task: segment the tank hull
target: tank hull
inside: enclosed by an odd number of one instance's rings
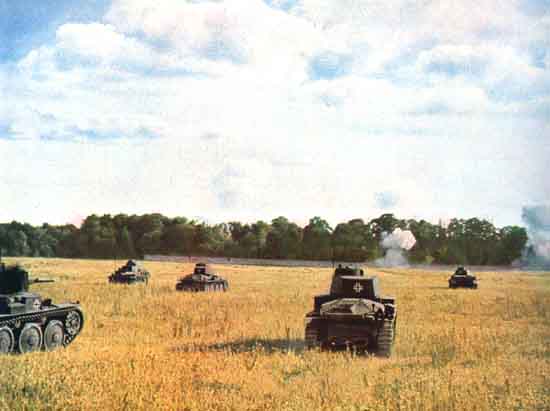
[[[23,353],[42,350],[51,350],[69,345],[80,333],[84,324],[84,315],[79,304],[63,304],[47,306],[35,311],[13,314],[0,314],[0,354],[17,353]]]
[[[476,277],[470,276],[451,276],[449,279],[449,288],[464,288],[477,289],[478,287],[477,281]]]
[[[128,284],[144,283],[147,284],[148,282],[148,278],[147,276],[133,275],[112,275],[108,277],[109,283]]]
[[[326,317],[317,312],[311,312],[306,315],[305,339],[307,348],[334,349],[351,348],[363,352],[368,352],[385,356],[389,356],[394,342],[395,335],[396,317],[392,319],[360,318],[362,317],[332,318]],[[388,327],[391,334],[388,339],[387,337]]]

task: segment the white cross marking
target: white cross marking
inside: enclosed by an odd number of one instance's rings
[[[353,289],[357,292],[355,293],[360,293],[363,289],[364,287],[358,282],[356,282],[354,286],[353,285]]]

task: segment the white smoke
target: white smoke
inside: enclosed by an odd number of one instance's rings
[[[416,240],[413,234],[410,230],[403,230],[397,227],[391,234],[384,232],[382,235],[381,247],[385,250],[385,256],[374,261],[375,265],[380,266],[387,266],[391,267],[400,266],[408,266],[408,261],[404,253],[412,248],[416,242]]]
[[[528,248],[525,257],[529,265],[543,266],[546,267],[550,266],[550,205],[541,205],[537,206],[529,206],[523,207],[522,214],[522,218],[527,227],[529,238]]]

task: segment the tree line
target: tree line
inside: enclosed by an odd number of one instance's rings
[[[89,215],[78,229],[75,225],[62,225],[56,226],[47,224],[37,227],[15,221],[0,225],[0,248],[6,256],[23,256],[79,258],[140,258],[147,254],[216,256],[225,257],[324,260],[343,261],[372,261],[384,256],[384,250],[380,244],[384,235],[398,228],[410,230],[416,238],[416,244],[405,254],[412,263],[468,264],[477,265],[506,265],[521,257],[528,240],[524,227],[508,226],[499,229],[487,220],[475,218],[465,219],[453,219],[447,224],[434,224],[424,220],[398,219],[392,214],[384,214],[367,222],[359,218],[337,224],[333,229],[326,220],[314,216],[304,228],[282,216],[274,219],[269,223],[262,221],[251,223],[232,222],[217,224],[208,224],[183,217],[170,218],[156,213],[141,215]]]

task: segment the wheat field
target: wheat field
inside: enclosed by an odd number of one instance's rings
[[[69,347],[53,352],[0,356],[0,410],[326,410],[353,411],[388,410],[550,410],[550,273],[498,272],[479,272],[479,290],[447,289],[448,272],[395,269],[367,270],[380,278],[383,293],[396,296],[398,307],[397,337],[393,356],[388,359],[356,355],[352,352],[303,351],[304,314],[311,309],[314,295],[328,290],[332,270],[325,268],[233,266],[216,266],[217,271],[231,282],[229,293],[177,293],[174,287],[178,277],[192,271],[192,264],[145,262],[145,267],[153,274],[148,286],[107,284],[107,277],[114,269],[113,261],[101,261],[23,258],[6,260],[21,263],[35,276],[54,278],[58,282],[33,286],[33,290],[58,302],[79,300],[87,317],[83,331]]]

